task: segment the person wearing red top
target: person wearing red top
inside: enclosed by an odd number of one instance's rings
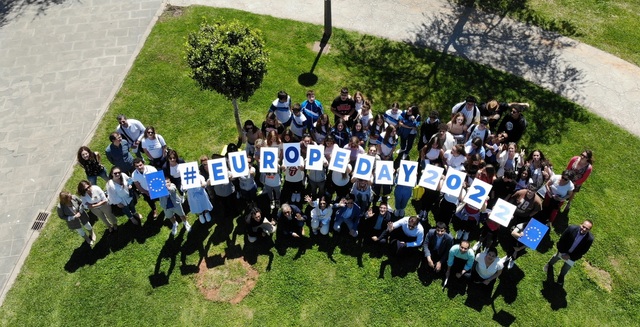
[[[572,195],[570,196],[564,209],[565,213],[569,210],[571,202],[576,194],[580,190],[581,186],[587,179],[590,175],[592,171],[593,158],[593,154],[591,150],[587,149],[582,152],[580,156],[576,156],[571,159],[568,164],[566,170],[573,171],[574,177],[572,181],[574,185],[574,189]]]

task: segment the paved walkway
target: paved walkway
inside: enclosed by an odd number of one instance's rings
[[[88,140],[120,85],[162,8],[164,0],[43,0],[24,6],[25,0],[9,1],[6,11],[0,13],[0,174],[0,304],[5,296],[38,234],[30,229],[39,211],[50,211],[56,202],[56,195],[71,172],[76,149]],[[451,7],[445,0],[334,0],[332,5],[334,26],[399,40],[405,40],[464,57],[518,75],[552,90],[610,119],[640,137],[640,123],[635,119],[640,109],[640,68],[586,45],[492,16]],[[313,0],[168,0],[173,5],[199,4],[238,9],[319,24],[323,23],[323,1]]]

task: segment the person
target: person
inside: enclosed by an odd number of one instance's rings
[[[275,173],[260,173],[261,182],[263,186],[262,194],[267,194],[270,200],[272,210],[273,209],[280,206],[281,190],[281,176],[280,171],[285,168],[276,163],[276,167],[278,171]]]
[[[418,129],[421,123],[421,119],[419,109],[417,106],[413,105],[406,110],[402,113],[400,118],[398,121],[398,134],[400,138],[400,153],[404,155],[408,155],[413,147],[415,139],[418,134]]]
[[[334,231],[338,233],[341,231],[341,226],[343,223],[346,224],[349,230],[349,234],[353,237],[358,237],[358,226],[360,218],[360,207],[355,203],[351,196],[352,195],[347,194],[344,198],[341,199],[339,203],[334,206],[335,211],[336,211],[334,224],[333,227]]]
[[[511,254],[505,257],[503,262],[507,264],[507,269],[512,269],[515,265],[515,261],[519,256],[519,252],[524,250],[527,246],[518,240],[524,235],[524,230],[529,221],[525,222],[516,224],[511,231],[512,241],[508,244],[511,244]]]
[[[458,103],[452,107],[451,115],[454,115],[460,113],[464,115],[465,119],[464,124],[465,130],[472,124],[478,124],[480,117],[480,111],[476,105],[477,101],[474,96],[467,96],[465,101]]]
[[[392,125],[387,125],[385,132],[382,133],[379,138],[379,143],[377,146],[377,152],[380,156],[381,160],[388,160],[393,161],[394,151],[398,143],[398,138],[396,134],[396,128]]]
[[[537,149],[529,154],[526,161],[525,166],[528,171],[528,176],[531,180],[531,183],[537,186],[538,188],[543,186],[547,181],[550,176],[547,174],[545,174],[548,162],[544,154],[541,150]]]
[[[304,215],[298,206],[292,204],[284,203],[281,207],[277,215],[277,220],[281,234],[286,237],[299,238],[304,236],[304,226],[307,219],[306,215]]]
[[[511,110],[511,114],[504,117],[501,122],[498,128],[498,133],[507,132],[507,138],[504,142],[512,142],[518,144],[523,135],[525,131],[527,126],[527,122],[525,118],[522,113],[528,106],[514,106]]]
[[[77,157],[78,163],[84,170],[88,181],[90,181],[91,185],[97,185],[97,178],[100,177],[107,182],[109,179],[107,175],[106,168],[101,164],[100,155],[98,152],[94,152],[86,146],[81,146],[77,153]]]
[[[284,173],[284,182],[282,187],[281,196],[284,202],[288,202],[291,204],[301,204],[305,187],[304,183],[305,179],[305,173],[304,162],[299,166],[295,166],[283,167]]]
[[[273,221],[263,216],[261,211],[258,207],[254,207],[250,212],[245,221],[247,225],[246,233],[247,235],[247,240],[251,243],[256,242],[259,237],[268,237],[273,234],[277,231],[276,221],[274,219]]]
[[[335,139],[336,145],[340,148],[344,148],[348,144],[351,137],[351,133],[349,128],[346,124],[341,118],[337,118],[334,128],[331,129],[330,135]]]
[[[107,184],[107,190],[108,202],[109,204],[118,206],[134,225],[140,225],[142,219],[142,215],[136,211],[137,198],[132,189],[132,185],[134,182],[129,176],[118,167],[115,166],[110,169],[110,176],[111,178]]]
[[[245,150],[249,158],[253,158],[255,151],[255,141],[264,137],[261,130],[254,124],[252,120],[246,120],[244,124],[243,131],[243,142],[247,143]]]
[[[69,229],[74,230],[82,237],[84,238],[86,243],[93,246],[96,236],[93,229],[88,215],[84,210],[82,206],[82,201],[77,196],[73,195],[66,191],[59,192],[59,203],[57,206],[57,215],[66,222]]]
[[[131,148],[135,153],[138,158],[142,158],[142,153],[143,151],[140,145],[144,136],[146,129],[144,125],[138,120],[134,119],[127,119],[124,114],[117,115],[117,120],[119,124],[114,131],[123,136],[129,144]]]
[[[118,227],[117,220],[112,211],[105,193],[101,188],[95,185],[91,185],[87,180],[81,180],[77,187],[77,191],[81,198],[83,206],[87,208],[103,222],[108,228],[109,232],[117,231]]]
[[[471,139],[466,143],[465,144],[465,150],[467,157],[467,162],[473,156],[477,154],[477,156],[478,154],[483,161],[484,159],[486,154],[485,153],[484,145],[482,141],[483,140],[478,137]]]
[[[373,145],[377,146],[380,142],[380,137],[385,131],[387,127],[387,123],[386,123],[382,114],[377,114],[370,122],[368,127],[369,135],[369,146]]]
[[[301,105],[298,103],[293,104],[291,122],[290,128],[293,133],[298,139],[302,139],[305,134],[313,128],[313,126],[308,118],[302,114],[301,109]]]
[[[196,178],[199,183],[202,187],[196,187],[187,189],[186,191],[189,202],[190,211],[198,216],[198,218],[201,224],[205,224],[205,222],[211,222],[212,218],[210,213],[213,209],[209,196],[206,190],[207,185],[207,181],[202,175],[198,174]]]
[[[504,144],[502,150],[498,155],[498,159],[497,159],[500,168],[498,169],[497,176],[500,177],[504,175],[505,171],[516,171],[523,167],[524,163],[522,157],[523,153],[518,154],[517,149],[517,144],[513,142],[509,142],[505,149]]]
[[[347,168],[345,172],[341,173],[336,171],[332,171],[330,175],[331,176],[330,185],[330,189],[329,193],[331,194],[336,193],[336,199],[340,199],[347,195],[350,191],[352,187],[351,177],[352,167],[350,164],[347,164]]]
[[[432,138],[420,149],[420,168],[424,169],[429,164],[433,165],[437,165],[441,167],[444,165],[444,156],[445,152],[442,148],[437,138]]]
[[[311,134],[313,141],[317,144],[324,144],[325,140],[329,135],[331,128],[328,115],[322,114],[316,122],[313,129],[311,130]]]
[[[179,164],[186,163],[183,159],[179,157],[177,152],[173,149],[167,150],[167,159],[163,165],[162,168],[164,175],[169,177],[180,193],[183,194],[181,183],[180,171],[178,170]]]
[[[172,223],[171,234],[175,236],[178,231],[178,223],[175,218],[176,214],[180,218],[184,225],[186,232],[189,233],[191,229],[191,226],[188,221],[185,214],[182,204],[183,200],[181,196],[178,194],[176,186],[172,183],[170,178],[167,175],[165,179],[167,189],[170,195],[163,196],[159,198],[160,205],[164,211],[165,219],[169,219]]]
[[[444,154],[444,162],[447,168],[451,168],[457,170],[462,171],[467,160],[467,158],[464,146],[460,144],[456,144],[451,150],[446,150]]]
[[[475,260],[475,268],[471,271],[470,280],[475,283],[481,283],[485,285],[491,290],[496,280],[502,273],[504,266],[503,261],[498,258],[498,253],[496,248],[491,247],[485,251],[476,255]]]
[[[157,170],[161,170],[166,159],[168,149],[166,143],[164,139],[160,134],[156,134],[156,129],[152,126],[150,126],[145,130],[144,137],[141,142],[141,146],[148,158],[151,165],[155,167]]]
[[[456,141],[456,144],[464,144],[466,139],[466,135],[468,128],[465,124],[465,116],[461,113],[455,113],[447,124],[448,130],[453,137]]]
[[[542,217],[547,220],[549,225],[553,224],[560,208],[563,202],[570,198],[573,194],[574,186],[572,181],[573,177],[573,171],[566,170],[560,175],[554,175],[545,185],[546,192],[544,201],[543,202],[543,210],[541,214]]]
[[[354,94],[353,98],[355,103],[355,108],[359,116],[362,107],[363,106],[366,100],[362,92],[360,91],[356,91]]]
[[[360,179],[352,177],[351,181],[352,183],[352,187],[350,193],[354,200],[356,204],[360,207],[362,211],[361,213],[369,209],[374,195],[372,189],[370,180]]]
[[[397,256],[403,256],[418,250],[422,246],[424,238],[424,231],[423,227],[419,222],[419,218],[416,216],[412,216],[408,217],[405,217],[394,222],[390,222],[387,224],[387,228],[379,237],[373,236],[371,240],[385,242],[387,233],[390,239],[387,241],[391,248],[391,253]]]
[[[315,94],[314,90],[308,90],[306,94],[306,100],[301,103],[301,107],[304,115],[310,120],[310,124],[313,125],[318,120],[320,116],[324,114],[323,104],[315,98]]]
[[[486,117],[481,117],[479,124],[473,124],[467,129],[466,134],[466,142],[477,137],[482,139],[483,145],[487,143],[491,134],[491,130],[487,127],[488,121]]]
[[[146,174],[152,173],[157,171],[153,166],[145,165],[143,160],[141,158],[137,158],[133,160],[135,169],[132,175],[133,180],[137,190],[143,197],[151,209],[153,217],[157,217],[157,209],[155,204],[156,200],[152,200],[150,197],[149,190],[146,180],[144,176]]]
[[[343,119],[342,120],[346,125],[346,127],[352,127],[353,122],[357,116],[355,101],[349,95],[348,88],[344,87],[340,90],[340,95],[334,99],[331,105],[331,110],[334,115],[334,124],[337,124],[338,119]]]
[[[427,271],[439,274],[447,262],[449,252],[453,244],[453,239],[451,235],[446,232],[446,225],[442,222],[437,222],[435,228],[433,228],[428,231],[423,244],[423,251],[426,263],[428,268]]]
[[[105,152],[107,158],[112,165],[119,167],[123,171],[129,174],[134,170],[133,162],[134,158],[130,151],[131,145],[127,140],[123,139],[121,135],[116,132],[110,133],[109,140],[112,142],[106,147]]]
[[[574,265],[576,261],[580,259],[588,252],[594,241],[594,237],[591,231],[594,223],[590,220],[584,220],[581,225],[571,225],[563,232],[557,244],[557,252],[544,267],[543,270],[548,273],[548,277],[552,280],[554,275],[553,270],[553,266],[561,259],[565,262],[558,277],[557,282],[560,286],[563,286],[565,277],[568,272]]]
[[[580,191],[582,185],[587,179],[590,175],[592,171],[593,158],[593,154],[591,150],[585,149],[580,156],[576,156],[571,159],[568,164],[566,169],[570,171],[574,174],[573,179],[574,188],[573,192],[567,201],[565,208],[567,211],[576,193]]]
[[[489,122],[489,126],[491,130],[495,130],[498,125],[499,120],[504,112],[508,112],[514,107],[529,107],[529,103],[519,103],[515,102],[507,103],[500,103],[494,99],[480,105],[479,108],[481,115],[487,117]]]
[[[397,129],[400,118],[402,114],[402,112],[400,109],[400,105],[398,102],[394,102],[391,107],[391,108],[387,110],[384,114],[384,119],[388,126],[392,126],[396,128]]]
[[[315,201],[313,201],[311,197],[307,195],[304,200],[308,202],[309,206],[313,207],[310,214],[311,216],[311,229],[313,234],[317,235],[319,231],[321,235],[326,235],[329,233],[331,219],[333,212],[332,206],[330,206],[325,196],[322,196]]]
[[[359,145],[362,147],[366,146],[369,138],[368,132],[369,133],[368,129],[364,129],[364,125],[361,120],[356,120],[352,132],[352,137],[357,137],[359,142]]]
[[[501,177],[495,178],[492,183],[492,187],[489,196],[487,207],[488,209],[492,209],[498,199],[507,200],[516,190],[516,173],[513,171],[508,171]]]
[[[317,198],[325,195],[325,186],[327,179],[327,175],[326,168],[328,164],[327,158],[323,156],[321,159],[323,163],[323,169],[319,170],[315,170],[307,169],[307,188],[306,193],[311,195],[312,198]]]
[[[420,137],[418,143],[418,149],[422,149],[431,139],[434,135],[438,133],[439,129],[440,120],[439,119],[439,113],[437,110],[433,110],[420,126]]]
[[[454,245],[450,248],[447,261],[447,270],[445,274],[445,278],[448,279],[452,272],[456,278],[459,279],[464,276],[466,272],[470,271],[473,265],[474,261],[475,255],[473,250],[469,248],[469,241],[463,240],[460,244]]]
[[[275,113],[271,112],[269,112],[266,116],[261,126],[261,130],[262,134],[266,137],[271,131],[276,131],[277,134],[280,135],[284,132],[285,128],[285,126],[277,120],[277,117]]]
[[[267,113],[275,113],[276,116],[279,123],[281,123],[284,127],[288,127],[291,123],[292,116],[291,107],[292,102],[290,97],[285,91],[281,90],[277,93],[277,98],[273,101]]]
[[[392,221],[392,215],[388,209],[388,205],[386,202],[382,202],[377,206],[373,206],[369,208],[367,212],[364,216],[364,220],[361,224],[367,235],[380,235],[383,229],[387,228],[388,223]]]
[[[433,138],[437,138],[440,145],[445,152],[452,149],[457,143],[453,136],[448,130],[448,126],[445,124],[441,123],[438,127],[438,133],[431,137]]]
[[[358,115],[357,120],[361,122],[364,130],[365,128],[369,126],[369,123],[374,117],[371,111],[371,104],[369,100],[365,100]]]
[[[529,184],[526,189],[524,189],[517,191],[507,198],[507,201],[516,206],[516,209],[514,213],[514,223],[527,222],[542,210],[542,199],[536,194],[537,188],[534,184]]]
[[[240,198],[245,200],[252,206],[254,206],[257,200],[257,184],[255,179],[256,171],[255,167],[249,164],[249,175],[241,176],[237,177],[238,183],[238,191],[240,195]]]
[[[351,136],[348,143],[342,147],[344,148],[342,149],[348,150],[350,151],[349,162],[354,168],[358,155],[366,153],[364,149],[361,145],[360,139],[356,136]]]

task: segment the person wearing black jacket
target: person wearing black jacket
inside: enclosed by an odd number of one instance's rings
[[[563,232],[557,244],[558,251],[549,261],[544,267],[544,271],[547,272],[549,277],[553,278],[553,265],[562,258],[564,264],[558,277],[557,283],[561,286],[564,284],[564,277],[575,263],[579,259],[588,252],[594,240],[594,236],[590,231],[593,225],[592,221],[586,220],[580,225],[571,225]]]

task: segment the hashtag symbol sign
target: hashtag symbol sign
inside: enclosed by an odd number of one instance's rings
[[[199,180],[199,176],[197,162],[191,162],[187,163],[183,163],[179,164],[178,170],[180,171],[182,182],[182,189],[188,189],[192,188],[201,187]]]
[[[195,167],[187,167],[187,168],[184,173],[184,178],[188,185],[189,184],[193,184],[196,178],[196,172],[194,168]]]

